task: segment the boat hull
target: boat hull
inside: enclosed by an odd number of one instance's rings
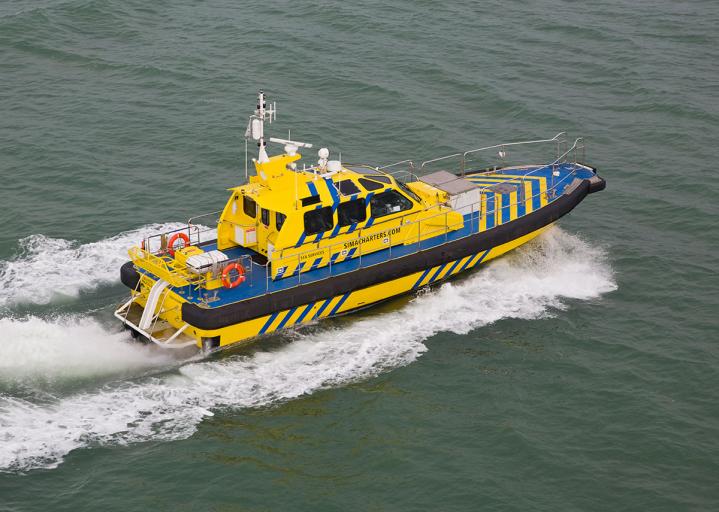
[[[362,309],[380,302],[448,279],[477,267],[520,246],[536,237],[550,225],[574,208],[595,187],[601,185],[578,179],[567,187],[563,194],[546,206],[507,224],[407,256],[368,267],[343,275],[307,284],[216,308],[201,307],[175,294],[168,294],[162,318],[167,325],[176,329],[185,326],[185,335],[194,340],[199,348],[212,349],[250,340],[279,330]],[[152,280],[147,275],[140,276],[131,264],[126,264],[121,273],[123,282],[130,288],[136,288],[139,279]],[[136,308],[145,307],[139,296]]]

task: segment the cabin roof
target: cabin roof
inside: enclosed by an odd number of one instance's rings
[[[280,176],[264,181],[255,181],[228,189],[234,192],[251,197],[262,207],[281,212],[298,209],[303,210],[308,207],[301,204],[300,200],[319,195],[320,201],[313,204],[331,205],[336,204],[352,196],[363,197],[373,190],[366,189],[359,180],[364,179],[375,181],[380,185],[377,189],[396,185],[395,179],[389,174],[368,165],[351,165],[342,166],[340,170],[332,173],[321,173],[316,167],[283,172]],[[348,193],[337,184],[346,180],[351,180],[355,185],[357,190],[352,193]],[[383,177],[382,181],[372,180],[372,176]]]

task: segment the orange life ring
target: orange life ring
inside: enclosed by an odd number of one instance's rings
[[[246,280],[244,267],[240,264],[235,262],[231,263],[225,267],[222,273],[222,283],[224,287],[230,289],[238,286]],[[238,274],[237,278],[231,281],[230,280],[230,273],[232,270],[236,270]]]
[[[170,240],[169,238],[167,249],[170,256],[174,258],[175,252],[174,243],[181,238],[184,243],[183,248],[190,245],[190,239],[185,233],[179,232],[171,236]]]

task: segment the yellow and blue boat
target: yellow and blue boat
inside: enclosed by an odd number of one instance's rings
[[[313,147],[309,143],[265,137],[265,124],[275,119],[276,106],[267,104],[264,92],[259,93],[257,108],[248,125],[245,139],[257,141],[258,155],[253,161],[256,173],[234,189],[222,211],[191,219],[185,228],[148,237],[129,250],[130,261],[121,267],[121,281],[132,290],[129,298],[114,314],[134,334],[171,349],[192,346],[209,351],[281,330],[362,309],[395,296],[410,293],[471,270],[531,240],[581,202],[588,194],[604,189],[605,181],[583,161],[584,145],[579,138],[570,147],[561,134],[549,139],[494,145],[423,162],[416,167],[410,160],[382,167],[346,164],[332,159],[326,147],[319,150],[317,164],[299,166],[300,152]],[[548,164],[508,165],[508,152],[549,146],[554,151]],[[495,164],[472,170],[471,166],[482,157],[491,158]],[[267,154],[267,142],[280,145],[282,152],[271,157]],[[435,169],[453,161],[460,163],[457,172]],[[205,228],[210,216],[217,227]]]

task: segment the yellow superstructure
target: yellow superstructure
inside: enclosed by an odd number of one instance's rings
[[[304,171],[287,167],[301,158],[300,154],[281,154],[270,158],[265,164],[255,161],[256,175],[250,177],[249,183],[231,189],[232,193],[221,215],[218,227],[218,249],[240,246],[254,250],[271,260],[273,279],[320,268],[346,259],[352,248],[356,248],[351,257],[365,255],[397,245],[411,244],[464,226],[464,217],[446,204],[447,194],[420,182],[403,184],[391,175],[370,167],[339,167],[333,171],[315,168]]]

